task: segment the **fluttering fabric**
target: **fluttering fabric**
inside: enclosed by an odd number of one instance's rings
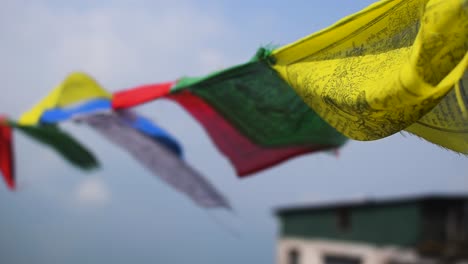
[[[99,163],[92,153],[66,133],[54,126],[30,126],[20,125],[4,117],[0,117],[0,170],[7,185],[11,190],[15,189],[16,183],[15,178],[13,140],[13,128],[21,132],[26,136],[37,142],[44,144],[52,149],[68,162],[78,168],[86,170],[90,170],[98,167]]]
[[[127,117],[124,110],[123,112],[107,113],[101,113],[80,117],[80,119],[112,142],[121,147],[131,154],[135,159],[157,176],[177,190],[187,195],[197,204],[202,207],[211,208],[219,207],[230,208],[226,199],[203,177],[195,170],[189,166],[182,160],[162,146],[158,143],[140,133],[127,124],[125,120],[133,116]]]
[[[182,150],[178,142],[164,130],[158,127],[149,120],[129,110],[125,110],[112,113],[110,99],[96,99],[88,98],[88,101],[77,101],[71,106],[50,108],[41,112],[40,124],[53,124],[69,120],[83,120],[99,132],[106,135],[113,142],[127,150],[136,159],[153,173],[178,190],[186,194],[202,207],[224,207],[229,208],[227,201],[202,177],[179,158],[182,154]],[[85,85],[75,85],[74,89],[86,90],[89,86]],[[103,90],[96,82],[93,87]],[[66,95],[74,90],[64,91],[62,95]],[[97,120],[101,120],[101,125],[96,124]],[[118,134],[112,129],[117,127]]]
[[[22,115],[19,120],[20,125],[37,125],[43,113],[47,110],[59,107],[64,107],[71,106],[78,103],[92,99],[104,98],[111,99],[111,94],[106,91],[93,79],[84,73],[77,72],[71,74],[47,96],[43,99],[30,110]]]
[[[269,54],[269,50],[262,48],[250,62],[219,72],[204,77],[194,78],[181,78],[173,86],[173,82],[142,86],[116,93],[122,95],[113,99],[113,107],[119,109],[145,103],[162,97],[171,99],[178,103],[190,113],[205,129],[217,147],[229,160],[239,176],[245,176],[276,165],[281,162],[302,154],[337,148],[344,144],[347,139],[331,127],[312,111],[282,79],[267,64],[264,59]],[[168,89],[172,85],[172,90]]]
[[[27,113],[22,117],[35,116],[39,112],[39,118],[34,118],[34,122],[40,124],[37,128],[46,129],[53,127],[58,123],[69,120],[83,120],[101,133],[105,134],[112,142],[117,143],[128,151],[141,163],[166,182],[178,190],[185,193],[201,206],[209,208],[214,207],[222,207],[229,208],[229,205],[224,197],[217,192],[210,184],[180,158],[182,154],[182,149],[179,143],[165,131],[154,124],[150,120],[139,115],[133,111],[127,110],[112,112],[111,101],[101,95],[108,93],[90,77],[84,74],[71,74],[61,85],[60,95],[53,97],[49,96],[38,104],[39,106]],[[119,133],[111,133],[113,127],[120,129]],[[31,126],[19,126],[19,128],[29,130]],[[96,120],[104,120],[101,125],[95,124]],[[54,98],[55,102],[63,103],[55,103],[49,98]]]
[[[57,152],[58,154],[72,165],[80,169],[89,170],[99,167],[99,162],[89,150],[67,133],[63,131],[58,127],[54,125],[38,126],[28,126],[14,123],[10,121],[9,124],[17,130],[23,133],[23,134],[37,142],[44,144]]]
[[[342,20],[328,28],[274,51],[270,59],[274,68],[294,89],[312,109],[339,131],[350,138],[360,140],[372,140],[385,137],[409,127],[410,131],[444,147],[468,154],[466,127],[468,119],[462,116],[463,107],[461,98],[455,101],[452,93],[449,100],[444,97],[455,89],[468,66],[468,6],[466,1],[454,0],[394,0],[378,2],[358,13]],[[460,93],[467,89],[461,89]]]
[[[75,117],[82,115],[90,114],[103,111],[109,111],[111,108],[111,101],[108,99],[90,99],[89,101],[85,101],[76,105],[71,106],[67,107],[57,107],[46,110],[42,113],[39,120],[41,124],[53,124],[61,122],[67,121]],[[78,89],[86,89],[86,87],[75,87]]]
[[[216,111],[201,98],[192,94],[189,89],[166,97],[175,101],[180,105],[196,119],[204,128],[221,153],[227,157],[235,169],[238,176],[246,176],[271,167],[296,156],[304,154],[332,148],[332,146],[324,145],[317,145],[282,147],[263,147],[253,142],[247,137],[240,133],[232,124],[227,121]]]
[[[113,94],[112,103],[112,109],[123,109],[131,107],[145,103],[159,98],[164,95],[168,94],[171,89],[175,84],[175,82],[165,82],[167,83],[153,84],[145,85],[125,90],[120,91]]]
[[[67,134],[59,130],[56,124],[72,118],[82,120],[111,141],[128,151],[133,157],[161,179],[185,194],[202,207],[230,207],[226,199],[203,177],[180,158],[182,149],[176,140],[149,120],[126,109],[161,98],[170,99],[182,106],[202,125],[220,151],[230,160],[238,175],[243,176],[265,169],[301,154],[336,149],[344,145],[348,138],[359,140],[376,140],[404,130],[453,151],[468,154],[468,0],[383,0],[338,22],[330,27],[275,50],[261,48],[249,62],[196,78],[184,77],[175,82],[144,85],[110,94],[91,78],[83,73],[73,73],[50,94],[22,116],[17,123],[0,121],[0,170],[9,187],[13,188],[15,184],[10,125],[53,148],[73,164],[81,168],[93,168],[98,164],[93,155]]]
[[[310,108],[304,102],[284,80],[280,78],[276,72],[270,68],[264,59],[271,51],[261,48],[250,62],[201,78],[182,78],[170,92],[174,93],[187,89],[204,100],[210,105],[243,134],[257,144],[264,147],[322,145],[338,147],[346,142],[347,138],[338,132],[321,118]]]
[[[137,115],[134,111],[126,110],[126,114],[127,118],[124,120],[132,127],[145,135],[150,137],[154,139],[178,156],[181,157],[183,152],[181,146],[177,140],[172,136],[160,127],[155,125],[152,121],[140,115]]]
[[[459,82],[457,86],[448,93],[439,104],[415,123],[408,127],[406,130],[436,144],[461,153],[468,154],[468,76],[468,72],[465,72],[464,78]]]
[[[93,99],[72,107],[58,108],[51,109],[44,111],[40,119],[41,124],[53,124],[69,120],[83,115],[100,112],[107,112],[111,111],[111,101],[108,99]],[[128,120],[130,125],[134,128],[158,141],[179,156],[182,156],[182,148],[176,139],[175,139],[165,131],[146,118],[131,111],[133,118]],[[86,89],[86,87],[78,87],[81,89]]]
[[[6,117],[0,115],[0,171],[7,186],[11,190],[15,189],[16,184],[15,179],[14,159],[13,150],[13,135],[11,127],[8,125],[8,121]]]

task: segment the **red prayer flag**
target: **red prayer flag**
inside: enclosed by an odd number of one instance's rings
[[[0,170],[7,185],[10,190],[15,189],[15,180],[13,159],[12,140],[13,139],[12,130],[10,126],[8,126],[6,117],[0,117]]]
[[[147,85],[144,85],[134,88],[127,90],[120,91],[113,94],[112,105],[112,109],[119,109],[128,108],[134,106],[156,99],[169,93],[175,82],[168,82],[164,83]]]
[[[331,148],[333,147],[323,145],[280,147],[263,147],[256,144],[243,135],[225,119],[214,109],[201,98],[193,94],[187,90],[181,92],[172,94],[165,97],[175,101],[181,105],[187,111],[203,126],[220,151],[227,156],[239,176],[246,176],[275,165],[294,157],[303,154]]]

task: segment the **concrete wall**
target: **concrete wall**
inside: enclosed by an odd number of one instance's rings
[[[362,260],[361,264],[386,264],[392,261],[395,263],[421,263],[416,254],[410,250],[406,250],[388,247],[377,247],[372,245],[355,243],[320,240],[308,240],[289,238],[285,238],[278,241],[277,248],[277,264],[290,264],[288,258],[289,252],[294,249],[298,251],[299,255],[299,264],[324,264],[323,259],[326,255],[356,257]]]

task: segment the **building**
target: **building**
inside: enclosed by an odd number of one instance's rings
[[[453,263],[468,263],[468,194],[466,195],[430,195],[384,200],[364,200],[281,208],[275,211],[280,223],[280,233],[277,245],[277,264],[380,264]]]

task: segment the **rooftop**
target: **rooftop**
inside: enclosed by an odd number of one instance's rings
[[[449,201],[464,200],[468,200],[468,193],[426,193],[428,194],[423,194],[383,198],[379,198],[365,197],[348,199],[344,200],[326,201],[304,203],[293,206],[281,207],[275,209],[274,211],[276,215],[281,215],[306,211],[316,211],[333,209],[344,208],[342,207],[355,208],[370,207],[392,205],[410,203],[433,200],[444,200]]]

